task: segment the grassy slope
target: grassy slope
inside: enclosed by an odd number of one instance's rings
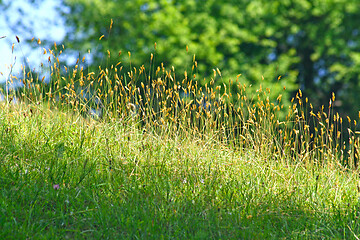
[[[35,106],[16,105],[9,108],[2,105],[0,112],[0,239],[23,238],[71,238],[117,238],[162,239],[177,238],[212,239],[247,238],[251,239],[272,238],[355,238],[360,231],[358,211],[357,175],[342,170],[339,166],[328,165],[319,167],[304,164],[290,165],[249,148],[239,152],[210,142],[180,135],[170,138],[165,134],[141,133],[130,125],[115,121],[103,123]]]

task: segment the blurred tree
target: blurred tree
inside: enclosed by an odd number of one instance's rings
[[[65,4],[71,8],[70,13],[65,15],[68,23],[72,28],[66,39],[67,47],[78,49],[96,51],[94,60],[97,65],[106,59],[106,50],[110,50],[112,58],[112,64],[127,57],[127,51],[131,51],[131,63],[136,66],[149,62],[150,54],[155,52],[153,43],[157,42],[155,66],[162,62],[168,67],[174,66],[179,76],[186,70],[191,73],[193,55],[196,54],[198,78],[213,76],[213,69],[219,68],[222,72],[222,78],[217,78],[218,84],[231,78],[235,80],[237,74],[241,73],[246,78],[240,80],[253,85],[259,85],[261,81],[264,88],[278,81],[279,74],[284,76],[273,90],[273,94],[276,98],[284,86],[291,91],[297,89],[297,69],[290,67],[298,62],[298,58],[294,49],[289,49],[276,59],[271,59],[270,55],[276,46],[276,42],[263,34],[254,31],[251,27],[253,21],[244,10],[250,4],[246,1],[218,1],[212,0],[206,1],[188,0],[184,1],[126,0],[111,1],[107,0],[66,0]],[[117,57],[120,50],[125,53],[122,59]],[[114,21],[111,31],[109,31],[110,19]],[[100,35],[106,36],[99,42]],[[189,52],[185,51],[188,45]]]
[[[213,75],[213,69],[219,68],[222,72],[222,78],[217,78],[218,83],[230,79],[236,79],[236,75],[240,73],[244,76],[241,81],[255,86],[262,83],[263,87],[272,86],[273,95],[278,95],[284,85],[290,93],[300,87],[315,105],[327,104],[332,91],[337,95],[337,105],[346,113],[354,116],[359,109],[360,99],[357,93],[360,89],[360,24],[360,5],[358,0],[277,0],[271,1],[261,0],[91,0],[64,0],[64,14],[69,29],[65,41],[66,47],[82,52],[91,49],[94,65],[116,63],[125,59],[127,51],[132,52],[131,61],[135,67],[150,61],[150,53],[155,53],[153,43],[157,43],[155,65],[163,61],[166,67],[174,66],[179,76],[185,70],[191,73],[192,57],[196,53],[198,79]],[[107,50],[111,51],[111,60],[107,62]],[[112,18],[114,22],[111,31],[108,29]],[[283,92],[283,99],[291,97]],[[104,35],[103,39],[99,42],[100,35]],[[117,57],[120,50],[123,54]],[[190,49],[187,53],[186,46]]]
[[[133,52],[132,62],[137,65],[148,61],[150,53],[154,52],[153,45],[157,41],[156,55],[158,60],[181,71],[191,65],[191,55],[196,54],[199,73],[209,76],[216,67],[222,70],[224,82],[240,73],[252,84],[261,82],[261,76],[264,76],[263,84],[271,84],[278,81],[278,76],[282,75],[276,95],[284,85],[290,92],[299,87],[318,105],[328,102],[331,92],[335,92],[342,102],[338,102],[348,113],[357,111],[360,100],[356,95],[360,88],[359,78],[360,70],[360,31],[358,22],[360,21],[360,5],[357,0],[281,0],[276,1],[258,0],[210,0],[206,1],[194,0],[151,1],[139,0],[66,0],[65,4],[71,8],[70,13],[66,15],[68,25],[74,29],[68,33],[67,40],[72,48],[95,49],[103,53],[108,49],[115,53],[120,50]],[[113,27],[109,35],[110,19],[114,20]],[[105,55],[96,54],[96,63]],[[101,35],[105,36],[100,46],[98,40]],[[189,48],[190,54],[185,51],[186,44]]]
[[[330,1],[314,0],[306,0],[292,1],[253,1],[247,6],[257,13],[254,21],[257,21],[256,25],[260,27],[260,32],[267,32],[267,36],[276,42],[276,46],[274,49],[275,56],[281,56],[290,49],[294,49],[299,60],[297,64],[291,66],[299,71],[298,82],[307,95],[311,97],[313,102],[318,105],[326,103],[330,99],[330,95],[333,91],[341,101],[337,101],[337,105],[342,107],[342,111],[354,116],[359,109],[360,98],[353,94],[359,91],[359,77],[360,71],[358,59],[360,48],[360,26],[356,23],[360,21],[360,5],[358,1],[352,0],[334,0]],[[261,3],[261,7],[257,4]]]

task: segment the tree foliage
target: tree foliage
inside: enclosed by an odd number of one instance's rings
[[[222,72],[222,78],[218,81],[226,81],[230,78],[234,80],[237,74],[242,74],[241,81],[255,86],[261,84],[266,87],[271,85],[276,96],[284,86],[290,93],[300,87],[315,105],[319,106],[328,102],[333,91],[339,101],[335,102],[348,114],[357,113],[360,100],[356,94],[360,89],[360,28],[358,23],[360,19],[360,5],[357,0],[278,0],[274,1],[260,0],[129,0],[64,0],[64,14],[69,29],[65,42],[66,47],[78,51],[85,52],[91,49],[94,65],[105,64],[108,49],[111,53],[111,63],[123,61],[129,50],[132,54],[131,62],[135,67],[149,62],[151,53],[155,54],[155,65],[162,62],[168,67],[174,66],[179,75],[185,70],[191,72],[192,58],[195,53],[197,64],[197,74],[202,77],[211,76],[214,69],[219,68]],[[109,29],[111,18],[113,22],[111,30]],[[124,52],[119,58],[118,51]],[[155,41],[157,46],[155,52],[154,45]],[[103,34],[103,39],[98,41]]]
[[[107,49],[111,50],[114,62],[119,61],[117,53],[131,51],[131,62],[135,65],[139,65],[149,62],[151,52],[155,53],[156,65],[162,62],[168,67],[174,66],[178,74],[183,74],[185,69],[190,74],[192,59],[195,54],[197,63],[197,73],[210,81],[214,69],[219,68],[222,72],[222,77],[219,81],[235,80],[237,75],[241,74],[245,77],[240,80],[248,84],[259,85],[261,81],[264,87],[276,81],[277,89],[273,92],[276,97],[284,86],[291,91],[296,89],[297,71],[290,67],[298,61],[294,51],[290,49],[276,60],[269,57],[276,45],[270,38],[259,34],[250,28],[252,18],[242,11],[250,3],[237,1],[229,2],[212,0],[208,1],[146,1],[142,0],[102,1],[97,0],[85,1],[75,1],[69,0],[65,2],[71,9],[70,14],[66,16],[69,25],[74,27],[74,31],[69,34],[67,40],[75,50],[80,48],[84,51],[97,49],[105,54],[97,54],[97,63],[104,59]],[[109,31],[110,19],[114,21],[111,31]],[[279,74],[283,76],[277,84]],[[106,36],[99,42],[100,35]],[[153,46],[156,41],[156,54]],[[187,46],[189,51],[185,51]]]
[[[240,73],[246,77],[242,80],[255,84],[261,82],[261,75],[269,85],[278,81],[278,76],[282,76],[279,85],[287,86],[290,91],[299,87],[318,104],[323,104],[333,91],[343,101],[342,105],[348,110],[356,110],[352,107],[356,96],[356,92],[360,87],[358,82],[360,70],[360,31],[358,23],[360,19],[360,6],[356,0],[284,0],[280,1],[250,0],[235,1],[213,0],[206,1],[190,0],[157,1],[133,0],[68,0],[64,2],[72,9],[66,17],[69,25],[73,27],[74,32],[70,32],[67,39],[75,49],[83,46],[84,50],[98,46],[98,39],[103,33],[108,40],[101,42],[101,51],[109,49],[113,52],[129,51],[133,53],[132,60],[134,64],[141,64],[148,61],[150,53],[154,52],[153,43],[157,43],[156,55],[158,60],[181,70],[189,64],[189,55],[196,54],[199,72],[205,75],[212,75],[212,69],[217,67],[222,70],[224,81]],[[115,21],[109,35],[110,18]],[[187,45],[191,54],[184,51]]]

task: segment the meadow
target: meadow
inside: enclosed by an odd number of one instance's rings
[[[22,81],[22,88],[11,89],[7,83],[1,91],[6,101],[0,102],[0,239],[7,239],[259,239],[359,239],[360,230],[359,213],[359,172],[357,168],[358,152],[357,121],[339,116],[333,109],[334,95],[327,105],[316,111],[300,90],[289,104],[283,104],[282,96],[271,98],[271,89],[260,87],[253,92],[239,79],[220,85],[216,84],[216,78],[221,77],[221,71],[216,68],[208,84],[200,84],[193,71],[197,63],[194,56],[190,72],[177,77],[173,68],[151,65],[153,55],[150,56],[150,68],[127,68],[121,63],[92,71],[83,67],[84,59],[78,59],[76,66],[71,69],[61,65],[57,54],[61,54],[56,45],[47,51],[53,56],[44,67],[51,81],[45,81],[40,74],[24,69],[23,78],[10,77],[9,82]]]

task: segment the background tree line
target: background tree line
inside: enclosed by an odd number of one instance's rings
[[[128,60],[127,52],[131,51],[131,62],[134,67],[149,62],[151,53],[155,53],[155,66],[162,62],[168,67],[174,66],[178,76],[183,75],[184,70],[191,71],[192,57],[196,54],[197,66],[197,73],[202,82],[203,76],[209,82],[215,68],[220,68],[222,76],[217,83],[226,82],[230,79],[235,80],[238,74],[242,74],[241,81],[255,86],[272,87],[272,95],[276,96],[286,87],[285,97],[288,101],[299,87],[316,107],[327,104],[333,91],[337,97],[336,106],[338,111],[353,117],[358,115],[360,100],[358,93],[360,89],[360,5],[357,0],[276,0],[272,1],[262,0],[130,0],[62,0],[63,8],[59,8],[66,21],[68,31],[64,43],[68,49],[83,53],[91,49],[93,66],[108,65]],[[105,61],[108,49],[111,53],[111,61]],[[42,0],[33,0],[33,4],[41,4]],[[111,19],[113,19],[111,31],[109,28]],[[99,42],[100,35],[104,35],[103,39]],[[155,41],[157,46],[155,52],[154,47]],[[118,56],[120,50],[124,54]]]

